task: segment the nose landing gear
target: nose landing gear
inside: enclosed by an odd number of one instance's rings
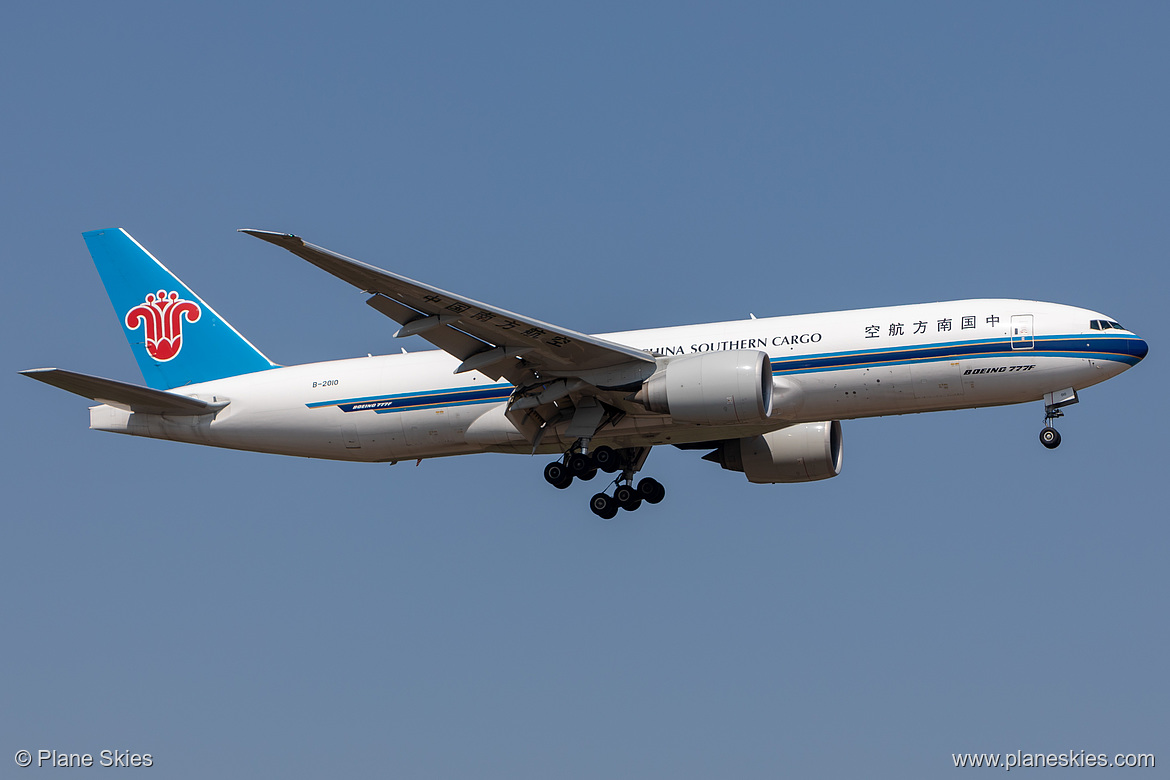
[[[1041,431],[1039,437],[1043,446],[1049,449],[1054,449],[1059,446],[1061,439],[1059,432],[1053,427],[1046,425]]]
[[[1061,441],[1060,433],[1053,427],[1052,423],[1057,419],[1064,416],[1063,412],[1060,408],[1053,406],[1046,406],[1045,412],[1044,425],[1039,435],[1039,438],[1043,446],[1048,449],[1054,449],[1060,445]]]
[[[1064,416],[1062,407],[1079,402],[1075,389],[1067,387],[1067,389],[1045,395],[1045,409],[1044,426],[1039,435],[1040,440],[1043,446],[1048,449],[1054,449],[1061,444],[1061,436],[1052,424],[1055,420]]]

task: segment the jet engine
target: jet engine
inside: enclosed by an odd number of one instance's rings
[[[732,424],[755,423],[767,420],[771,413],[773,384],[770,360],[765,352],[751,350],[736,350],[688,355],[670,359],[645,382],[635,398],[650,411],[670,415],[675,421],[704,424]]]
[[[841,427],[838,420],[794,425],[761,435],[722,442],[716,450],[703,457],[717,463],[725,469],[743,472],[751,483],[790,483],[815,481],[837,476],[841,471],[843,451]]]

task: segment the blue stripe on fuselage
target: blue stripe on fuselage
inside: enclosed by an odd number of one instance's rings
[[[771,359],[773,373],[777,375],[804,374],[881,366],[1015,356],[1020,357],[1064,357],[1116,361],[1132,366],[1141,360],[1129,352],[1128,337],[1103,338],[1073,334],[1033,339],[1033,347],[1028,349],[1012,349],[1011,341],[1004,339],[984,339],[905,347],[889,347]],[[513,385],[501,383],[479,388],[449,388],[430,391],[387,394],[309,403],[308,408],[339,407],[343,412],[371,411],[381,414],[394,412],[503,402],[509,398]]]
[[[344,412],[361,411],[374,411],[380,413],[417,409],[496,402],[506,400],[512,392],[512,386],[508,384],[498,384],[482,388],[455,388],[424,392],[416,392],[362,397],[310,403],[305,405],[309,408],[338,407]]]
[[[1011,340],[989,339],[899,348],[882,348],[786,358],[772,358],[773,374],[793,374],[832,371],[879,366],[1013,356],[1068,357],[1117,361],[1134,366],[1139,360],[1129,353],[1127,338],[1094,338],[1081,335],[1069,335],[1035,339],[1031,348],[1013,349]]]

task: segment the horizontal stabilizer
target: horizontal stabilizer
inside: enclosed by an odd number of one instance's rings
[[[20,374],[98,402],[129,409],[134,412],[149,414],[199,415],[212,413],[227,405],[227,401],[211,403],[173,393],[109,379],[53,368],[22,370]]]

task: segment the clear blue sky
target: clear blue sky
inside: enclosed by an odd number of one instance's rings
[[[1,585],[0,776],[33,776],[11,763],[16,749],[151,752],[154,777],[604,778],[942,777],[954,752],[1151,752],[1170,765],[1166,476],[1167,297],[1170,14],[1165,3],[653,4],[117,3],[19,4],[7,11],[3,47],[3,390],[6,409]],[[20,368],[54,366],[141,381],[79,234],[86,229],[124,226],[278,363],[295,363],[397,350],[392,325],[345,284],[234,229],[278,229],[406,275],[578,330],[598,331],[977,296],[1037,298],[1098,308],[1147,338],[1151,357],[1126,375],[1082,393],[1054,453],[1040,447],[1041,405],[846,422],[844,474],[823,484],[758,487],[687,452],[655,450],[647,470],[668,486],[667,502],[605,524],[586,512],[587,489],[552,490],[541,479],[542,458],[487,456],[401,465],[350,465],[208,449],[88,432],[86,402],[16,375]]]

